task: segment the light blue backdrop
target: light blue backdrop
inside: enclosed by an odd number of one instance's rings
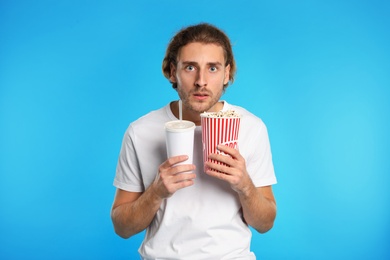
[[[278,182],[274,189],[278,204],[278,216],[273,229],[265,235],[254,234],[252,248],[260,259],[389,259],[390,223],[389,160],[390,148],[390,56],[389,19],[390,5],[385,1],[374,0],[268,1],[230,1],[226,0],[204,1],[35,1],[1,0],[0,5],[0,259],[137,259],[137,250],[143,234],[124,240],[114,234],[109,214],[115,190],[112,183],[123,134],[129,123],[149,111],[161,107],[176,98],[176,94],[161,72],[161,62],[169,39],[183,26],[204,21],[212,23],[224,29],[232,39],[238,65],[236,84],[229,87],[224,99],[245,107],[262,118],[268,127]]]

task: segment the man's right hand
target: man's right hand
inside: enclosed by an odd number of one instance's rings
[[[163,163],[159,167],[159,171],[153,184],[156,195],[163,199],[167,198],[173,195],[177,190],[190,186],[194,184],[194,179],[196,178],[196,174],[193,172],[196,168],[194,164],[187,164],[177,165],[178,163],[186,161],[189,157],[185,155],[180,156],[176,156],[169,158]]]
[[[118,188],[114,201],[111,213],[112,220],[114,225],[115,231],[120,237],[127,238],[138,233],[145,229],[150,225],[163,200],[169,197],[179,189],[193,185],[194,181],[192,180],[197,176],[193,172],[196,165],[190,164],[177,165],[177,163],[183,162],[189,158],[186,156],[178,156],[170,158],[160,165],[158,174],[153,184],[148,187],[146,191],[142,192],[129,192]]]

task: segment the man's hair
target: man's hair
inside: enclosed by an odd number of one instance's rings
[[[201,23],[196,25],[191,26],[181,29],[171,40],[167,48],[165,56],[163,60],[162,67],[163,73],[166,78],[169,79],[171,75],[171,63],[175,66],[177,65],[177,60],[180,49],[187,44],[196,42],[200,43],[211,44],[215,44],[220,46],[223,48],[225,59],[225,66],[230,65],[229,82],[223,86],[226,88],[229,83],[233,83],[236,70],[236,66],[231,45],[230,40],[226,34],[221,30],[214,26],[206,23]],[[174,89],[177,89],[177,83],[171,82]]]

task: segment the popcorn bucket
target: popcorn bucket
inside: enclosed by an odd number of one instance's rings
[[[204,162],[208,161],[223,164],[214,160],[208,159],[208,156],[213,153],[227,155],[217,149],[217,145],[225,145],[238,150],[238,137],[241,117],[239,115],[231,116],[225,116],[220,114],[221,112],[217,113],[202,113],[201,116],[202,138],[203,150],[203,158]],[[206,172],[206,165],[204,169]]]

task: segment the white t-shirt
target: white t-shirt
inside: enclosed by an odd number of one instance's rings
[[[233,191],[228,183],[211,177],[204,173],[201,134],[201,127],[197,126],[195,130],[194,153],[194,161],[197,177],[194,185],[180,190],[164,201],[146,232],[145,238],[139,250],[141,257],[145,259],[256,259],[255,255],[250,251],[251,231],[243,219],[241,207],[237,194]],[[153,182],[158,172],[158,166],[167,159],[164,125],[167,121],[177,120],[168,105],[160,109],[149,113],[130,124],[125,134],[120,152],[114,184],[117,188],[133,192],[143,192]],[[266,127],[260,119],[241,107],[229,105],[225,100],[223,110],[233,109],[242,115],[238,143],[240,153],[245,158],[248,171],[256,187],[272,185],[276,183],[268,135]]]

